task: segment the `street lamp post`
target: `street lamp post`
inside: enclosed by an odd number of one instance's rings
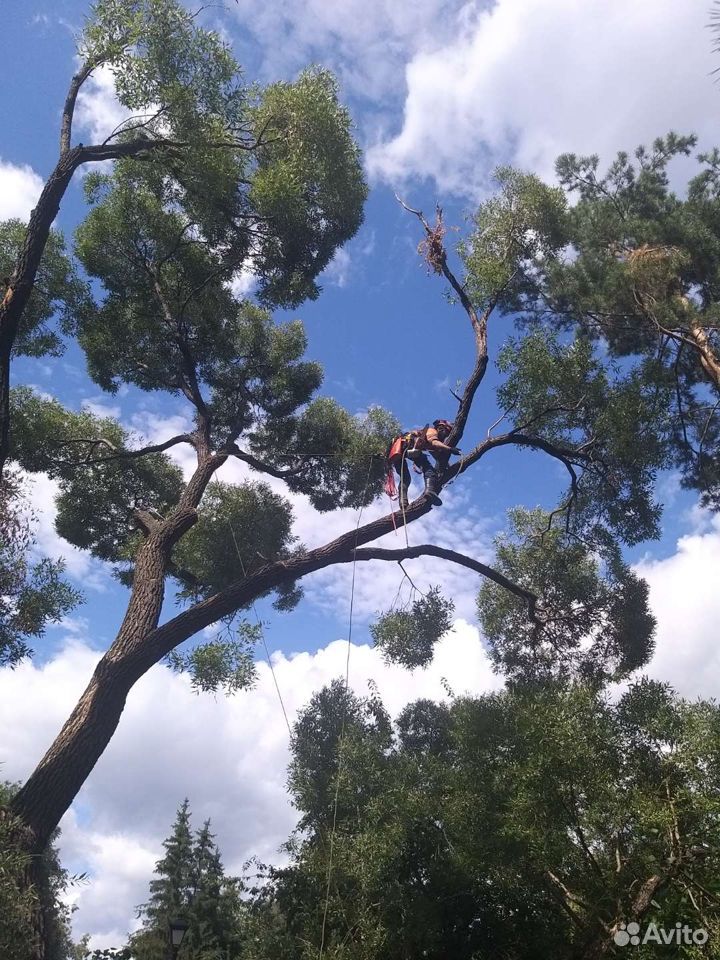
[[[168,942],[170,950],[169,956],[169,960],[177,960],[179,950],[189,925],[187,921],[181,918],[169,919],[169,931]]]

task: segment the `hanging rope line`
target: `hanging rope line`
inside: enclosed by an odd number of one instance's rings
[[[408,485],[404,483],[404,472],[406,468],[406,450],[404,449],[402,453],[401,462],[400,487],[400,504],[402,512],[404,533],[405,533],[406,547],[409,548],[409,542],[406,518],[406,501],[408,492],[407,487]],[[402,495],[404,491],[405,496]]]
[[[291,744],[293,740],[293,734],[291,726],[285,706],[265,636],[263,624],[258,614],[254,600],[251,606],[256,619],[262,644],[264,649],[268,665],[270,669],[274,684],[288,731]],[[240,564],[243,573],[243,577],[247,577],[246,569],[239,548],[233,527],[229,524],[230,530]]]
[[[319,952],[319,960],[323,957],[325,942],[332,876],[333,862],[340,785],[344,756],[345,731],[347,715],[347,698],[349,690],[349,679],[356,576],[356,560],[355,551],[357,547],[358,532],[364,508],[364,502],[370,480],[372,467],[372,458],[370,458],[363,496],[356,523],[354,549],[352,566],[348,634],[345,670],[344,692],[345,692],[340,733],[338,741],[338,757],[328,858],[325,900],[321,933],[321,940]]]

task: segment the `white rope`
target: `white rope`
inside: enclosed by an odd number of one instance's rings
[[[263,624],[258,614],[254,600],[251,605],[258,625],[260,636],[274,683],[277,694],[288,731],[291,743],[293,739],[292,730],[282,696],[280,688],[271,658],[271,655],[266,641]],[[239,561],[240,562],[244,578],[248,577],[246,570],[239,548],[232,525],[229,526]]]
[[[353,554],[350,601],[348,634],[345,673],[345,699],[340,734],[338,742],[338,760],[333,807],[333,814],[329,845],[326,889],[321,934],[321,940],[318,960],[322,960],[324,951],[332,875],[340,783],[344,756],[343,753],[347,712],[347,697],[349,690],[349,681],[351,646],[354,606],[354,599],[356,575],[356,561],[357,539],[360,523],[364,509],[364,502],[368,487],[372,468],[372,459],[370,459],[363,497],[363,502],[359,508],[355,531],[355,542]]]

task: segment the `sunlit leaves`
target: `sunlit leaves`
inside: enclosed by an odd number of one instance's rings
[[[566,202],[562,191],[545,185],[537,176],[501,166],[494,172],[499,188],[497,194],[481,204],[472,218],[473,228],[468,238],[460,244],[459,251],[467,273],[466,286],[475,303],[482,308],[497,301],[501,308],[513,309],[520,295],[532,288],[533,262],[555,254],[567,243]]]
[[[478,613],[494,661],[511,680],[538,681],[553,676],[576,676],[597,684],[624,677],[648,661],[653,649],[654,619],[649,609],[647,584],[623,562],[618,549],[608,537],[587,541],[566,531],[563,521],[538,511],[515,510],[512,514],[513,533],[496,540],[496,567],[510,579],[535,593],[541,599],[535,624],[529,620],[526,604],[489,580],[482,586],[478,598]]]
[[[258,164],[252,178],[251,201],[261,215],[269,220],[272,230],[259,244],[255,260],[261,281],[261,298],[264,302],[296,307],[303,299],[316,297],[319,291],[314,281],[318,272],[326,267],[338,246],[355,233],[362,222],[362,209],[367,193],[358,149],[353,139],[349,113],[339,104],[337,85],[331,74],[323,70],[307,70],[293,83],[275,83],[265,90],[253,115],[253,129],[263,144],[258,151]]]
[[[412,601],[409,607],[385,612],[370,628],[375,646],[379,648],[386,662],[399,664],[407,668],[425,667],[432,661],[435,645],[452,626],[454,609],[454,602],[443,597],[438,587],[433,587],[427,594]]]
[[[205,643],[201,643],[186,652],[172,651],[167,658],[170,666],[177,672],[189,673],[192,688],[196,693],[215,692],[222,688],[226,694],[230,695],[253,686],[256,679],[256,670],[254,656],[254,647],[260,639],[262,627],[243,621],[237,626],[237,637],[219,637]]]

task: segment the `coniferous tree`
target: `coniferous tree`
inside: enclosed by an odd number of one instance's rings
[[[187,798],[178,810],[171,834],[163,843],[165,855],[156,865],[154,878],[150,882],[150,896],[148,901],[138,909],[143,919],[143,928],[130,938],[129,950],[134,960],[166,960],[169,921],[180,917],[189,923],[179,956],[180,960],[222,960],[237,953],[241,939],[242,908],[239,881],[225,875],[220,853],[207,820],[193,838],[190,821],[189,803]]]
[[[150,896],[148,901],[138,909],[144,920],[143,929],[132,940],[132,947],[139,960],[163,960],[167,950],[168,924],[171,918],[186,916],[191,900],[193,888],[193,865],[194,853],[190,821],[189,802],[187,797],[178,809],[170,836],[162,842],[166,853],[156,864],[154,878],[149,882]]]

